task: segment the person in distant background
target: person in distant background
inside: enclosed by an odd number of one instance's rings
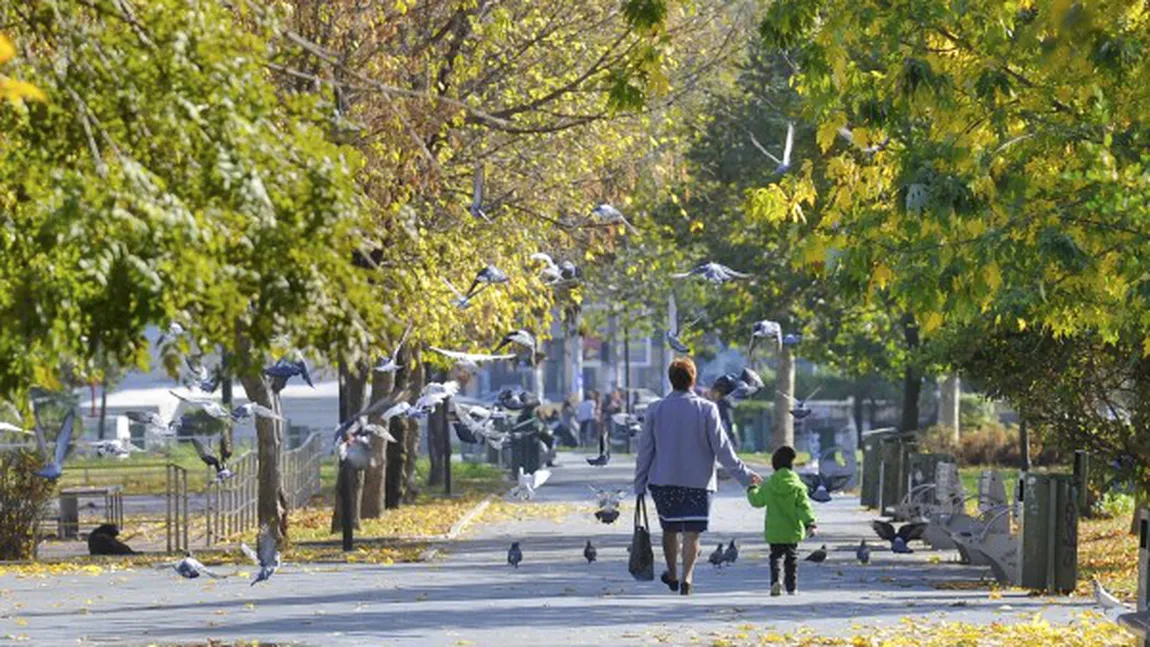
[[[579,426],[580,443],[585,446],[589,445],[592,441],[596,417],[596,407],[597,396],[594,391],[590,391],[585,394],[584,400],[580,402],[575,412],[575,419]]]

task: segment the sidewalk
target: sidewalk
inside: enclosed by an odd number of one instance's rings
[[[981,623],[1006,622],[1040,613],[1052,623],[1064,623],[1091,604],[1081,599],[1029,597],[1025,592],[990,593],[987,586],[965,590],[941,590],[931,585],[946,582],[976,583],[986,570],[953,564],[954,554],[928,551],[896,556],[876,546],[870,567],[857,565],[853,551],[860,538],[876,543],[868,524],[873,515],[860,509],[856,499],[841,498],[816,508],[823,535],[800,546],[801,557],[826,542],[832,555],[822,566],[800,561],[798,597],[770,598],[761,515],[745,504],[741,489],[731,481],[721,482],[692,597],[672,596],[660,582],[635,583],[625,571],[633,508],[628,507],[614,526],[599,525],[590,514],[594,496],[588,487],[628,487],[633,466],[628,455],[615,456],[606,468],[587,467],[581,454],[563,454],[551,480],[526,507],[547,504],[548,515],[521,520],[481,520],[456,541],[442,546],[441,556],[432,563],[393,565],[286,565],[270,582],[251,588],[245,580],[181,581],[168,572],[135,571],[37,579],[0,578],[0,636],[25,636],[36,646],[92,642],[134,644],[237,640],[316,645],[614,645],[711,643],[713,632],[728,633],[749,627],[789,634],[803,625],[820,634],[842,635],[856,623],[890,625],[905,617]],[[716,542],[735,538],[741,547],[739,563],[718,571],[704,561]],[[520,541],[525,558],[517,571],[505,563],[509,542]],[[599,562],[587,565],[581,555],[587,538],[599,549]],[[582,508],[555,521],[554,511],[573,511]]]

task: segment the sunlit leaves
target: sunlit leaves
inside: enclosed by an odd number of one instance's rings
[[[0,101],[6,101],[14,105],[20,105],[25,101],[45,101],[46,97],[40,89],[31,83],[10,78],[0,73]],[[15,46],[4,34],[0,34],[0,66],[15,58],[16,52]]]

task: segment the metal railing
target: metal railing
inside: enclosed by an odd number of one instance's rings
[[[188,533],[189,517],[187,470],[181,466],[173,463],[168,463],[166,473],[166,490],[165,494],[167,515],[166,520],[166,535],[168,552],[179,551],[187,551],[189,547]]]
[[[249,451],[230,462],[229,466],[235,475],[231,478],[223,481],[214,481],[208,486],[206,518],[206,542],[209,547],[237,533],[253,529],[258,525],[258,457],[256,451]],[[297,508],[307,505],[311,498],[321,492],[320,471],[322,456],[322,434],[313,431],[299,447],[281,453],[280,461],[284,492],[290,507]]]

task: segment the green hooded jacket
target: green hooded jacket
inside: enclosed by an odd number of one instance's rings
[[[783,468],[778,470],[761,485],[748,488],[747,497],[751,505],[756,508],[766,508],[765,531],[765,541],[770,544],[799,544],[806,536],[807,529],[816,522],[805,484],[791,469]]]

